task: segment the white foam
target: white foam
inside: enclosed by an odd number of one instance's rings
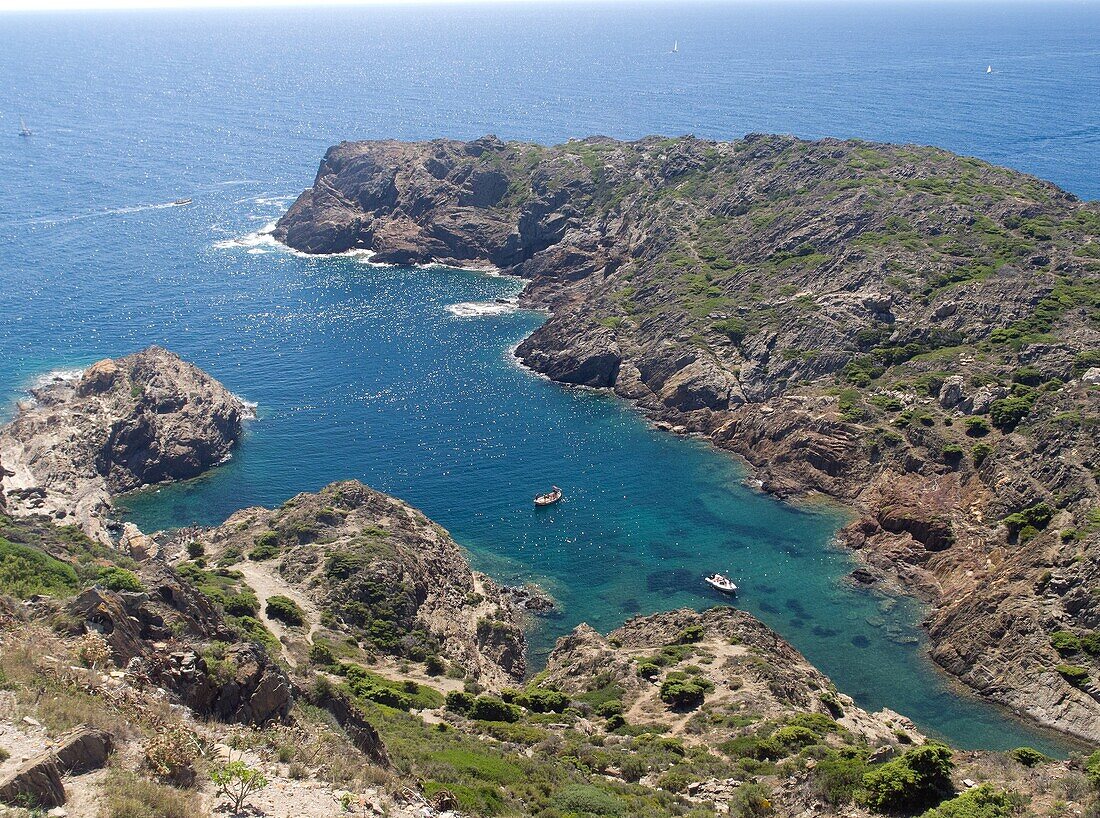
[[[244,408],[242,415],[243,419],[250,420],[255,419],[257,415],[256,411],[258,407],[258,403],[254,401],[250,401],[234,393],[232,395],[241,402]]]
[[[273,235],[277,222],[271,220],[258,230],[239,237],[215,242],[213,246],[216,249],[244,249],[251,254],[262,254],[275,250],[304,258],[323,258],[356,257],[364,261],[374,255],[374,251],[365,249],[353,249],[339,253],[320,254],[306,253],[290,247],[278,241]]]
[[[513,299],[506,302],[463,302],[446,306],[446,310],[456,317],[463,318],[502,315],[516,312],[518,307]]]
[[[38,376],[31,382],[31,388],[36,389],[44,387],[58,381],[73,382],[79,380],[82,376],[85,370],[81,367],[76,369],[63,369],[53,370]]]

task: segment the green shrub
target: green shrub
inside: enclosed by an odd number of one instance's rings
[[[203,544],[196,540],[192,540],[187,543],[186,551],[190,559],[197,559],[205,555],[205,548]]]
[[[831,753],[819,761],[813,771],[813,778],[815,787],[825,801],[835,806],[851,802],[856,796],[862,785],[868,766],[864,758],[860,755]]]
[[[968,417],[965,421],[965,433],[971,437],[983,437],[989,433],[990,427],[985,418],[979,417]]]
[[[996,790],[989,784],[982,784],[948,801],[943,802],[939,806],[924,813],[922,818],[1009,818],[1016,814],[1017,803],[1008,793]]]
[[[613,816],[623,814],[626,805],[612,794],[593,786],[582,784],[568,784],[553,794],[550,803],[565,814],[578,815]]]
[[[711,326],[713,330],[727,337],[735,344],[740,344],[745,337],[748,331],[748,326],[747,322],[740,318],[732,317],[714,322]]]
[[[472,695],[463,691],[452,691],[447,693],[445,700],[445,708],[451,711],[462,714],[468,714],[473,705],[476,698]]]
[[[713,685],[707,679],[699,677],[681,678],[671,677],[668,678],[661,684],[659,694],[661,700],[675,709],[692,709],[702,704],[705,698],[706,693],[713,689]]]
[[[728,756],[735,759],[752,759],[758,761],[773,761],[784,757],[787,753],[784,747],[769,737],[753,734],[738,737],[719,744],[719,749]]]
[[[274,595],[268,599],[265,608],[266,614],[270,617],[291,626],[302,625],[305,621],[305,614],[295,601],[283,595]]]
[[[428,676],[440,676],[444,674],[446,670],[445,662],[438,656],[432,655],[425,658],[425,671]]]
[[[505,702],[501,699],[491,696],[479,696],[474,699],[468,713],[469,717],[476,720],[508,722],[517,722],[522,714],[519,707]]]
[[[1062,630],[1051,633],[1051,644],[1059,653],[1068,654],[1079,652],[1082,646],[1080,638],[1075,634],[1069,631]]]
[[[964,452],[963,448],[957,444],[953,443],[948,443],[943,446],[942,451],[944,461],[949,464],[957,464],[961,459]]]
[[[75,569],[70,565],[54,558],[37,549],[0,538],[0,590],[19,598],[25,599],[37,594],[53,596],[66,596],[76,591],[79,584]]]
[[[756,782],[747,782],[739,786],[730,802],[730,814],[736,818],[762,818],[773,814],[773,809],[771,801],[771,791],[761,784]]]
[[[978,443],[972,447],[971,453],[975,467],[979,467],[988,457],[992,453],[993,449],[989,444],[983,443]]]
[[[1054,669],[1070,684],[1079,687],[1088,681],[1089,677],[1087,669],[1077,665],[1061,664]]]
[[[1012,395],[1005,398],[993,401],[990,406],[990,417],[994,426],[1007,433],[1013,431],[1019,423],[1030,413],[1034,403],[1034,397],[1029,395]]]
[[[336,658],[331,648],[326,644],[320,642],[316,642],[309,647],[308,658],[311,664],[322,666],[331,666],[336,664]]]
[[[637,671],[639,676],[650,681],[654,680],[660,673],[660,667],[656,664],[652,662],[640,662]]]
[[[863,783],[864,792],[863,801],[872,809],[882,812],[915,812],[933,805],[951,792],[952,788],[950,774],[952,767],[952,750],[942,745],[930,743],[910,750],[901,757],[871,768],[864,776]]]
[[[132,571],[112,566],[101,569],[96,580],[96,584],[109,590],[118,591],[140,592],[145,589],[138,577]]]
[[[703,639],[704,633],[702,626],[698,625],[692,625],[683,629],[677,636],[675,640],[676,644],[686,644],[698,642]]]
[[[255,561],[262,561],[270,559],[278,555],[281,549],[278,534],[273,531],[267,531],[257,537],[254,546],[248,553],[248,559]]]
[[[595,713],[606,718],[616,715],[621,715],[624,709],[621,701],[617,699],[612,699],[603,702],[595,708]]]
[[[1093,787],[1100,789],[1100,751],[1096,751],[1086,759],[1085,764],[1086,776]]]
[[[1002,521],[1008,527],[1010,535],[1019,534],[1024,541],[1032,537],[1022,537],[1024,529],[1030,527],[1037,533],[1047,527],[1054,515],[1054,510],[1044,502],[1040,502],[1007,516]]]
[[[1025,746],[1016,748],[1009,752],[1009,756],[1021,764],[1028,767],[1032,767],[1050,760],[1050,758],[1041,752],[1030,747]]]
[[[1043,380],[1042,374],[1036,367],[1028,365],[1020,368],[1013,375],[1013,381],[1030,386],[1038,386]]]

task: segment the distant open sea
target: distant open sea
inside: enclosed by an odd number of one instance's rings
[[[517,292],[516,281],[449,269],[378,268],[354,258],[303,258],[248,236],[275,219],[309,183],[324,149],[342,139],[498,136],[551,143],[595,133],[631,138],[654,133],[733,138],[755,131],[935,144],[1048,178],[1082,197],[1100,196],[1100,3],[742,3],[732,4],[499,6],[0,15],[0,396],[5,416],[34,377],[161,343],[203,367],[260,408],[232,462],[201,479],[129,498],[132,517],[146,528],[219,522],[238,507],[279,501],[350,476],[408,500],[447,527],[480,568],[507,582],[539,581],[561,601],[560,616],[544,622],[532,640],[536,665],[556,638],[582,620],[608,630],[635,613],[720,603],[700,585],[702,573],[727,569],[745,588],[737,603],[771,624],[867,708],[891,707],[964,747],[1059,746],[991,707],[955,692],[927,660],[917,604],[853,589],[842,580],[853,563],[828,545],[844,514],[826,505],[795,508],[754,493],[736,461],[703,445],[652,431],[628,407],[606,396],[561,388],[518,368],[509,351],[544,319],[542,315],[468,307]],[[552,482],[566,488],[568,501],[546,513],[533,513],[530,497]],[[35,136],[17,136],[20,115]]]

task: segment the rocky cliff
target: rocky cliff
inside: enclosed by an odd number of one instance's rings
[[[31,391],[31,400],[20,404],[16,418],[0,430],[0,494],[4,495],[7,512],[14,515],[43,514],[64,523],[78,525],[101,542],[108,542],[107,519],[112,495],[150,484],[193,477],[228,457],[248,410],[241,400],[204,372],[163,348],[151,347],[139,353],[94,364],[73,380],[60,377]]]
[[[860,518],[841,534],[871,568],[863,577],[906,587],[933,602],[929,625],[936,660],[980,692],[1047,724],[1093,740],[1100,739],[1095,587],[1100,529],[1096,422],[1100,414],[1100,209],[1038,179],[934,148],[754,135],[735,142],[650,138],[630,143],[596,137],[549,147],[496,140],[343,143],[328,150],[314,182],[276,226],[276,238],[304,252],[374,251],[376,261],[488,263],[528,279],[522,303],[550,309],[552,317],[516,351],[526,364],[560,382],[612,389],[672,429],[702,434],[749,461],[768,490],[784,496],[819,491],[849,502]]]

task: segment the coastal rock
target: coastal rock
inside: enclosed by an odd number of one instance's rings
[[[111,507],[111,496],[148,484],[194,477],[225,459],[241,432],[242,420],[248,411],[242,401],[205,373],[162,348],[152,347],[133,355],[92,365],[76,380],[59,378],[31,391],[34,403],[23,405],[14,420],[0,430],[0,452],[6,469],[0,485],[10,514],[44,514],[82,527],[89,535],[104,543],[111,541],[106,519]]]
[[[639,675],[642,663],[669,646],[683,646],[683,663],[708,680],[713,691],[706,696],[709,712],[751,712],[758,720],[773,719],[780,721],[796,713],[817,713],[875,745],[892,746],[898,742],[897,730],[903,726],[911,741],[924,739],[909,721],[889,712],[871,714],[857,707],[850,698],[836,693],[831,681],[775,632],[746,612],[719,606],[703,612],[678,610],[634,618],[605,637],[584,623],[559,640],[550,655],[544,676],[547,682],[564,691],[581,694],[593,689],[593,679],[622,690],[622,702],[632,721],[662,721],[668,717],[669,706],[660,700],[658,686]],[[694,737],[713,747],[739,733],[737,727],[700,725],[704,735]],[[709,662],[694,664],[692,656],[714,657]]]
[[[331,484],[319,492],[298,494],[276,509],[250,508],[237,512],[220,527],[187,531],[187,540],[200,543],[208,555],[234,555],[238,560],[262,542],[271,552],[254,570],[269,572],[272,584],[283,584],[321,612],[340,640],[350,638],[384,654],[401,656],[437,653],[451,660],[484,685],[498,687],[516,683],[525,674],[525,642],[520,611],[509,594],[484,575],[472,571],[462,550],[445,530],[408,505],[353,480]]]

